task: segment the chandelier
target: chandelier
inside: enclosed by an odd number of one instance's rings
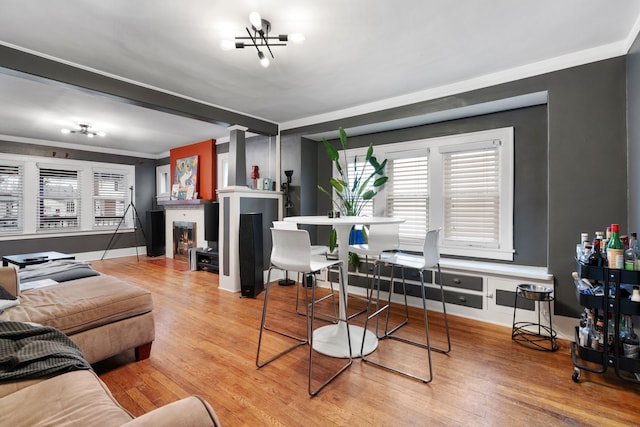
[[[270,63],[269,59],[265,54],[262,49],[266,49],[270,55],[272,59],[275,59],[271,48],[277,46],[287,46],[286,42],[301,43],[305,40],[304,35],[300,33],[287,34],[281,34],[277,36],[270,36],[271,24],[268,20],[262,19],[260,15],[256,12],[252,12],[249,16],[249,20],[251,24],[251,30],[247,27],[245,27],[248,36],[241,36],[235,37],[235,43],[224,39],[221,43],[221,47],[226,50],[239,49],[252,46],[256,48],[259,60],[261,65],[266,68]]]
[[[64,128],[60,130],[64,134],[74,134],[76,133],[85,135],[89,138],[94,138],[92,137],[98,136],[102,137],[106,136],[106,133],[102,131],[95,131],[91,130],[91,126],[88,124],[78,124],[76,129],[70,129]]]

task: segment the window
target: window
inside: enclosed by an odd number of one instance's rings
[[[388,159],[386,171],[389,180],[374,200],[373,210],[362,215],[382,215],[400,217],[406,220],[400,227],[401,249],[421,251],[427,229],[442,228],[440,250],[442,254],[504,260],[513,260],[513,128],[498,129],[378,146],[373,148],[378,159]],[[347,155],[352,159],[362,153],[362,149],[347,150]]]
[[[48,168],[40,167],[39,172],[38,221],[38,229],[50,231],[56,229],[78,229],[80,226],[80,216],[81,208],[80,197],[79,172],[75,170],[52,169]]]
[[[157,166],[156,169],[156,194],[157,200],[170,200],[171,184],[171,179],[170,166],[168,163],[167,165]]]
[[[22,163],[17,163],[3,162],[0,166],[0,233],[20,232],[22,230],[23,212],[23,194],[24,168]]]
[[[500,204],[499,179],[500,167],[498,145],[500,141],[492,142],[485,147],[469,148],[463,145],[452,148],[446,147],[442,149],[444,166],[444,235],[446,240],[453,244],[461,242],[471,245],[476,242],[481,246],[497,247],[499,243]]]
[[[399,225],[400,241],[408,244],[420,246],[429,227],[429,165],[429,159],[426,150],[418,152],[404,152],[400,158],[389,158],[386,172],[389,177],[386,190],[386,212],[388,216],[403,218],[407,221]]]
[[[124,232],[133,227],[132,220],[134,216],[127,214],[124,221],[120,222],[133,195],[131,190],[135,184],[135,166],[123,164],[85,161],[81,160],[32,156],[4,153],[0,162],[0,241],[15,239],[15,235],[27,236],[36,234],[40,237],[47,233],[86,234],[105,233],[118,228]]]
[[[93,170],[93,215],[94,221],[93,226],[97,228],[116,228],[122,220],[127,204],[128,195],[127,182],[127,175],[121,172]]]

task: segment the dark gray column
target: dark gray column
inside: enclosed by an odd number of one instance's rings
[[[246,162],[245,133],[248,129],[245,127],[236,125],[228,128],[230,130],[229,151],[230,158],[229,161],[229,171],[228,182],[229,186],[246,186]]]

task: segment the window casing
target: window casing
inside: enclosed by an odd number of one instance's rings
[[[388,159],[386,171],[389,180],[373,201],[372,214],[399,217],[406,220],[400,227],[401,249],[421,251],[427,229],[442,228],[440,250],[442,254],[501,260],[513,260],[513,128],[505,128],[406,142],[376,146],[373,151],[379,160]],[[363,153],[366,148],[347,150],[347,156],[352,159]]]
[[[123,172],[93,169],[93,226],[96,228],[114,228],[118,226],[123,219],[128,200],[127,175]]]
[[[45,167],[39,167],[38,229],[48,231],[73,229],[76,230],[80,228],[81,214],[80,182],[78,176],[79,170],[57,169]]]

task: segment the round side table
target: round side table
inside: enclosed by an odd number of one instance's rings
[[[512,332],[512,340],[527,347],[537,350],[544,351],[554,351],[558,350],[558,346],[556,338],[557,334],[552,327],[552,317],[551,304],[554,299],[552,295],[553,289],[544,286],[527,284],[521,284],[516,286],[514,309]],[[534,306],[537,310],[537,322],[523,321],[516,321],[516,314],[520,300],[530,300],[534,301]],[[549,319],[548,326],[541,323],[541,304],[547,303],[547,311],[549,314]]]

